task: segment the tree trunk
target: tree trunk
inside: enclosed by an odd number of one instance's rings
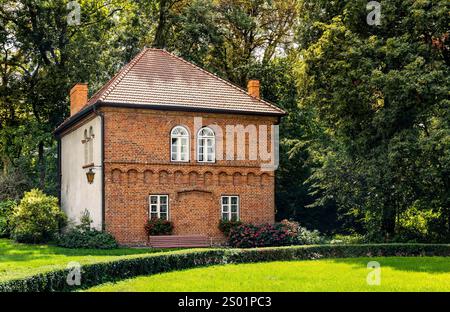
[[[156,30],[155,37],[153,44],[154,47],[159,48],[165,48],[166,44],[165,32],[166,28],[167,20],[167,0],[160,0],[159,17],[158,25]]]

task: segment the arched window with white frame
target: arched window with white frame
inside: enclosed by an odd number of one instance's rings
[[[215,162],[215,135],[212,129],[207,127],[203,127],[198,131],[197,140],[197,158],[198,162]]]
[[[181,126],[177,126],[172,129],[171,134],[171,161],[188,162],[189,160],[189,133],[187,129]]]

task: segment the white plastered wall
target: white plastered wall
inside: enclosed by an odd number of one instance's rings
[[[82,213],[87,209],[93,222],[92,226],[99,230],[102,230],[102,186],[101,153],[102,135],[101,118],[98,116],[80,126],[74,130],[65,134],[61,138],[61,207],[71,221],[78,225]],[[93,184],[89,184],[87,180],[86,173],[89,169],[85,167],[85,152],[83,142],[85,128],[88,132],[91,126],[94,134],[93,141],[93,161],[94,165],[93,170],[95,173]]]

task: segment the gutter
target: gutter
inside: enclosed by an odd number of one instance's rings
[[[100,117],[101,123],[101,171],[102,175],[101,188],[102,195],[101,193],[101,211],[102,231],[106,230],[105,229],[105,170],[104,165],[105,163],[104,158],[105,160],[104,153],[104,145],[105,147],[104,140],[105,136],[104,134],[105,130],[104,121],[104,113],[100,111],[97,110],[95,106],[93,106],[93,111],[95,115]]]
[[[61,138],[59,137],[57,137],[57,172],[58,178],[57,176],[58,194],[58,204],[61,210],[61,191],[62,193],[61,186],[62,177],[61,172]]]
[[[61,134],[64,130],[68,128],[72,125],[80,120],[86,115],[93,111],[95,112],[98,108],[103,107],[131,108],[138,109],[149,109],[169,111],[178,111],[192,112],[213,113],[234,114],[243,115],[268,116],[274,116],[279,117],[284,116],[288,113],[284,112],[274,113],[265,112],[247,111],[224,109],[200,108],[189,107],[177,105],[171,105],[139,104],[108,102],[97,101],[93,104],[87,106],[71,117],[64,122],[54,130],[54,134],[57,135]]]

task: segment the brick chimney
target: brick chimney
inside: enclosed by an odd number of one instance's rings
[[[85,83],[78,83],[73,86],[73,87],[70,92],[70,116],[72,116],[82,109],[87,103],[88,97],[88,85]]]
[[[251,96],[256,98],[259,99],[260,97],[260,84],[259,80],[249,80],[248,82],[247,89],[248,87],[248,92]]]

